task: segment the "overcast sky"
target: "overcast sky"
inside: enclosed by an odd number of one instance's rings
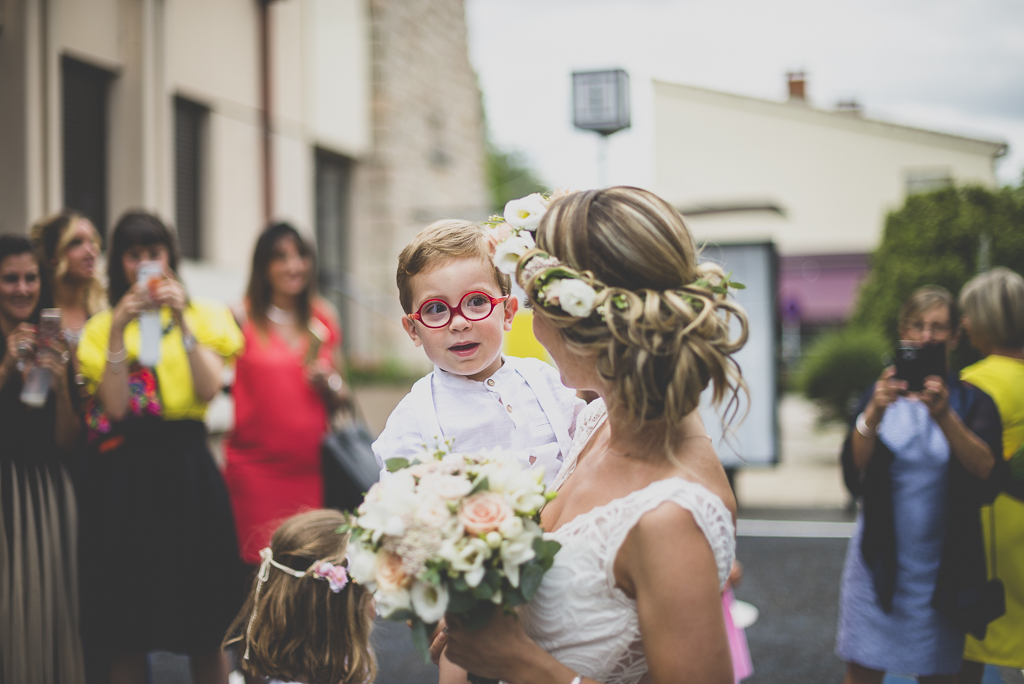
[[[608,183],[650,186],[653,182],[653,110],[651,80],[657,79],[778,101],[786,99],[785,72],[802,69],[807,73],[809,102],[816,107],[832,110],[838,100],[857,99],[869,118],[1010,143],[1010,152],[996,165],[1000,182],[1018,185],[1024,168],[1024,2],[1020,0],[547,0],[467,0],[470,58],[480,77],[491,135],[502,148],[523,151],[534,168],[549,185],[582,188],[597,186],[598,135],[572,129],[570,77],[573,71],[623,67],[631,76],[633,128],[611,136],[608,155]]]

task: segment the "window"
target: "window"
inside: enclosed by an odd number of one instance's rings
[[[174,100],[174,115],[175,137],[174,144],[175,166],[175,220],[182,257],[199,260],[202,256],[202,169],[203,129],[207,111],[203,106],[176,96]]]
[[[64,56],[61,63],[62,76],[63,202],[65,207],[79,211],[90,218],[103,236],[107,232],[107,143],[108,91],[113,75],[108,72]]]
[[[953,182],[948,168],[924,168],[908,170],[906,177],[906,185],[907,195],[920,194],[953,187]]]
[[[348,302],[351,297],[349,274],[350,190],[353,162],[348,158],[318,149],[316,153],[316,234],[318,245],[319,284],[321,293],[333,302],[339,310],[343,329],[348,327]]]

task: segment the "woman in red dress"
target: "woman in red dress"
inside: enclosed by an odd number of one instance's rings
[[[226,480],[232,505],[242,558],[248,565],[259,565],[259,550],[269,545],[270,537],[281,521],[301,511],[323,507],[323,488],[320,460],[320,442],[327,428],[329,413],[349,397],[342,380],[341,332],[331,305],[315,296],[313,252],[293,226],[281,223],[268,227],[257,240],[248,288],[244,320],[240,321],[246,344],[244,353],[238,358],[233,393],[235,404],[235,428],[226,445]]]

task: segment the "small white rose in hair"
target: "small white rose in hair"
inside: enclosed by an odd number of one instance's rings
[[[503,215],[506,222],[515,228],[524,229],[531,232],[536,230],[546,210],[545,201],[539,193],[534,193],[525,197],[510,201],[506,204]]]
[[[569,315],[580,318],[585,318],[592,313],[597,293],[591,286],[581,280],[571,278],[567,278],[560,281],[557,293],[558,305]],[[550,300],[550,293],[547,298]]]
[[[494,264],[501,272],[510,275],[514,274],[519,258],[528,250],[536,246],[531,234],[525,232],[509,237],[497,245],[494,254]]]

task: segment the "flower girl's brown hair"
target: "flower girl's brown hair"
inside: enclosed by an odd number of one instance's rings
[[[226,636],[223,647],[238,644],[240,657],[247,648],[247,657],[240,660],[242,670],[247,674],[285,681],[299,681],[311,684],[367,684],[376,678],[376,665],[368,642],[374,617],[371,595],[365,588],[350,581],[336,593],[326,581],[318,581],[314,572],[305,572],[320,560],[339,566],[345,564],[348,536],[336,532],[345,520],[339,512],[331,510],[314,510],[288,518],[272,536],[270,547],[274,561],[304,575],[299,576],[270,567],[257,597],[258,579]]]

